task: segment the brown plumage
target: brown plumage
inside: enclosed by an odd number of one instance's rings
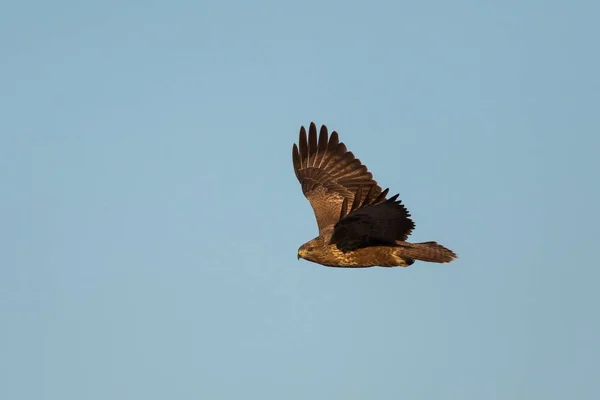
[[[311,122],[308,133],[301,126],[298,145],[294,144],[292,154],[294,170],[305,196],[309,200],[316,217],[319,235],[299,248],[297,257],[327,266],[355,268],[377,266],[391,267],[396,266],[409,266],[416,260],[441,263],[449,262],[457,257],[455,253],[435,242],[413,243],[405,242],[415,226],[407,210],[398,198],[398,194],[387,199],[388,189],[382,190],[365,166],[339,140],[337,132],[328,133],[327,127],[323,124],[318,135],[316,125]]]

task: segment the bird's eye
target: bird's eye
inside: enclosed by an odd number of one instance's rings
[[[314,249],[314,247],[310,246],[305,249],[309,252],[312,252]]]

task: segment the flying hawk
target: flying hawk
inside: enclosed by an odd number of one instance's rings
[[[339,140],[337,131],[329,135],[325,124],[321,128],[318,137],[316,125],[311,122],[308,135],[303,125],[300,130],[298,145],[294,144],[292,154],[294,170],[305,196],[312,206],[320,235],[298,248],[298,257],[326,266],[356,268],[377,266],[390,267],[399,266],[406,267],[413,264],[415,260],[442,263],[450,262],[457,257],[455,253],[435,242],[413,243],[405,242],[415,226],[407,210],[398,198],[398,194],[387,199],[388,189],[382,190],[366,167]]]

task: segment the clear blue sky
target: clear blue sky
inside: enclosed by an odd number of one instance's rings
[[[11,2],[0,7],[0,176],[2,187],[0,218],[0,399],[159,399],[499,399],[598,399],[600,270],[597,256],[599,229],[600,70],[598,1],[568,1],[290,2],[262,1],[80,2],[59,0]],[[417,221],[413,241],[436,240],[455,250],[461,258],[450,265],[418,263],[409,268],[348,270],[330,269],[295,259],[298,246],[316,235],[315,220],[292,171],[291,148],[300,126],[311,122],[328,125],[367,166],[382,185],[398,193]]]

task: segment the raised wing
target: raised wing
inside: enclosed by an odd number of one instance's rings
[[[336,223],[340,215],[340,209],[344,201],[351,205],[359,188],[371,189],[375,195],[381,194],[381,189],[368,170],[339,140],[338,135],[335,131],[329,137],[327,127],[323,124],[317,139],[317,127],[312,121],[309,128],[308,137],[304,126],[300,130],[298,146],[294,144],[292,154],[294,170],[305,196],[309,201],[315,214],[319,231]]]
[[[347,205],[345,200],[341,206],[340,219],[335,225],[331,239],[331,243],[336,245],[341,251],[346,252],[372,246],[395,246],[397,241],[405,241],[415,227],[408,211],[398,198],[398,194],[386,200],[388,189],[377,195],[370,189],[363,197],[363,191],[360,187],[349,210],[346,214]],[[360,197],[364,200],[359,201]]]

